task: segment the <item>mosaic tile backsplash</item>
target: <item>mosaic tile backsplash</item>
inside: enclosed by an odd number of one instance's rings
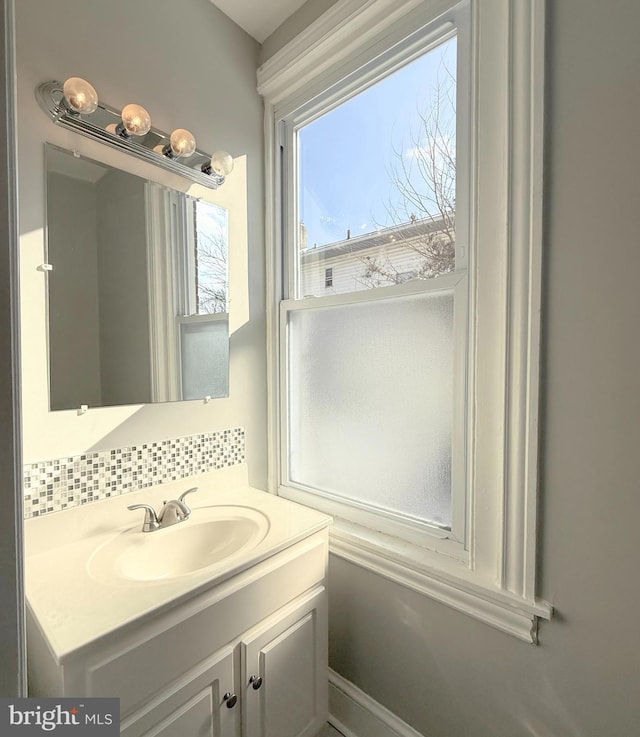
[[[24,468],[24,504],[25,518],[34,517],[128,492],[239,464],[245,462],[245,435],[243,427],[148,443],[135,446],[94,452],[28,464]]]

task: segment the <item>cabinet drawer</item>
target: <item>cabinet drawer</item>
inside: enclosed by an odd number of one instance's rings
[[[327,533],[323,531],[268,559],[174,610],[146,620],[125,636],[119,632],[117,640],[92,651],[75,666],[72,662],[67,665],[65,691],[69,693],[120,697],[121,713],[124,717],[159,691],[178,679],[212,653],[220,649],[286,604],[324,580],[327,556]]]

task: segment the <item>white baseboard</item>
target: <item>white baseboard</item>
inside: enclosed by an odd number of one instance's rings
[[[386,708],[334,671],[329,668],[329,717],[328,721],[346,737],[424,737],[419,733]]]

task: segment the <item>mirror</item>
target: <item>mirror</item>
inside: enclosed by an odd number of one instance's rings
[[[95,407],[228,396],[229,294],[229,211],[213,202],[200,200],[129,173],[47,144],[46,150],[48,307],[50,410],[78,409],[83,405]]]

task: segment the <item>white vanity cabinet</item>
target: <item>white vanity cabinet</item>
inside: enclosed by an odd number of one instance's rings
[[[121,736],[126,737],[200,737],[237,737],[240,733],[240,716],[236,693],[224,690],[235,686],[234,653],[232,649],[226,649],[209,660],[203,667],[195,669],[121,722]],[[228,703],[233,708],[225,708]]]
[[[328,552],[328,530],[322,529],[219,583],[154,610],[57,659],[31,611],[29,618],[29,674],[31,694],[46,696],[114,696],[120,698],[121,734],[127,737],[314,737],[327,717],[327,625],[326,576]]]
[[[327,671],[318,670],[319,648],[324,646],[324,636],[321,631],[325,624],[326,592],[323,588],[310,596],[307,601],[287,612],[265,621],[244,636],[241,643],[241,665],[243,737],[313,737],[326,719],[326,693]]]
[[[121,735],[128,737],[313,737],[326,719],[326,688],[320,684],[326,681],[325,659],[322,654],[325,644],[320,628],[325,620],[325,589],[320,587],[308,597],[278,612],[241,637],[238,642],[218,652],[121,721]]]

